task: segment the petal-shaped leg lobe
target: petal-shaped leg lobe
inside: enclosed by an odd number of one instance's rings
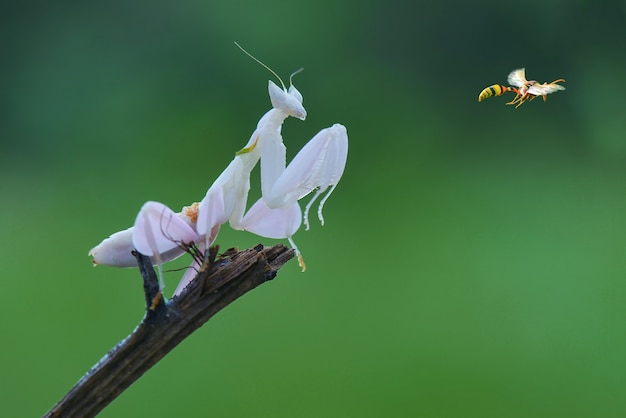
[[[126,230],[115,233],[104,240],[90,251],[88,255],[92,256],[92,262],[96,265],[104,265],[123,268],[133,267],[137,267],[137,261],[131,252],[135,249],[132,240],[133,227]],[[154,264],[159,259],[163,262],[172,261],[185,253],[184,249],[176,246],[160,254],[159,257],[151,257]]]
[[[298,230],[301,224],[302,216],[300,205],[296,202],[286,208],[273,209],[269,208],[261,198],[251,207],[242,220],[240,228],[264,237],[278,239],[282,239],[290,237]]]
[[[192,243],[197,241],[199,237],[195,230],[170,209],[166,206],[158,202],[149,201],[145,203],[137,216],[132,234],[132,239],[134,247],[142,254],[153,257],[161,254],[180,246],[184,243]]]
[[[92,258],[93,265],[107,265],[117,267],[137,267],[137,259],[130,253],[134,248],[132,242],[133,227],[117,232],[104,240],[97,246],[90,250],[89,254]]]

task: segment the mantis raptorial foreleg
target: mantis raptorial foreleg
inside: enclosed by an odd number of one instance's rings
[[[198,234],[205,236],[205,248],[209,247],[216,235],[220,224],[228,221],[234,229],[246,230],[268,238],[287,238],[296,251],[301,265],[304,270],[304,263],[292,238],[293,234],[299,229],[301,213],[298,200],[317,189],[315,194],[305,208],[304,223],[309,228],[308,213],[315,200],[330,188],[329,192],[321,199],[318,209],[318,218],[324,223],[322,212],[323,205],[342,176],[346,164],[348,144],[347,132],[344,126],[337,124],[321,131],[311,139],[296,156],[290,164],[286,167],[286,151],[281,134],[282,123],[289,116],[304,120],[307,114],[302,104],[302,94],[291,84],[289,88],[280,88],[270,80],[268,89],[273,108],[262,117],[246,146],[237,153],[234,160],[213,184],[200,204],[197,227]],[[261,165],[261,182],[262,198],[244,215],[250,185],[249,181],[250,173],[260,159]],[[297,213],[298,221],[294,218]]]
[[[205,197],[200,203],[197,227],[198,233],[205,236],[205,247],[209,247],[216,234],[208,233],[228,220],[234,229],[240,229],[247,202],[247,197],[250,187],[250,173],[264,153],[271,149],[270,153],[275,159],[282,160],[282,164],[277,170],[278,175],[284,170],[285,160],[285,152],[280,131],[283,122],[289,115],[303,120],[306,116],[306,112],[301,102],[303,96],[293,87],[280,89],[277,85],[270,81],[268,89],[273,108],[262,117],[246,146],[236,154],[234,159],[209,189]]]

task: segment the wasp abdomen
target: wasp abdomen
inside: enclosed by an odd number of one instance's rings
[[[499,96],[508,91],[511,91],[511,88],[497,84],[495,84],[488,87],[481,91],[479,95],[478,100],[480,102],[485,99],[489,97],[495,96]]]

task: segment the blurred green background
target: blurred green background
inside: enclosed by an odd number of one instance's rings
[[[285,78],[301,66],[306,70],[295,78],[309,116],[306,121],[287,120],[282,131],[290,158],[319,130],[339,121],[347,126],[351,145],[345,175],[325,207],[326,225],[294,236],[309,267],[303,275],[294,260],[280,271],[278,278],[240,299],[200,329],[103,411],[102,417],[228,416],[233,417],[621,417],[626,416],[626,109],[623,81],[626,70],[626,1],[431,2],[383,1],[252,2],[116,1],[15,2],[4,6],[1,25],[0,221],[3,297],[0,306],[0,403],[4,416],[39,416],[53,406],[95,362],[133,329],[143,316],[142,286],[136,269],[93,268],[86,252],[109,234],[130,226],[145,200],[158,200],[176,209],[202,198],[206,189],[248,139],[261,115],[270,108],[266,84],[271,75],[233,46],[236,40]],[[543,82],[565,77],[567,90],[516,108],[504,105],[513,95],[476,102],[480,90],[493,83],[505,83],[509,71],[525,65],[528,77]],[[223,249],[276,242],[224,227],[217,241]],[[182,272],[166,273],[167,290],[173,291]]]

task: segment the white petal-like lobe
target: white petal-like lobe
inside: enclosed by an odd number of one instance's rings
[[[178,247],[183,243],[190,243],[198,241],[199,237],[195,230],[169,208],[158,202],[149,201],[144,204],[139,213],[136,219],[132,235],[132,241],[136,250],[143,254],[151,257],[165,253]]]
[[[92,258],[92,262],[96,265],[106,265],[114,267],[137,267],[137,261],[131,252],[135,249],[132,238],[134,226],[125,230],[117,232],[105,239],[88,253]],[[175,246],[163,253],[160,253],[158,258],[161,262],[165,262],[173,260],[185,253],[183,249]],[[193,205],[185,209],[189,210],[175,215],[192,228],[195,226],[195,215],[193,220],[189,216],[193,211]],[[158,260],[154,257],[153,262]]]
[[[97,265],[105,265],[117,267],[137,267],[137,259],[130,253],[133,249],[132,238],[133,227],[117,232],[104,240],[97,246],[92,249],[89,254],[92,258],[92,262]]]
[[[261,198],[251,207],[242,220],[242,229],[264,237],[276,239],[282,239],[290,237],[299,229],[302,221],[302,213],[299,204],[296,202],[286,208],[274,209],[270,209]]]

